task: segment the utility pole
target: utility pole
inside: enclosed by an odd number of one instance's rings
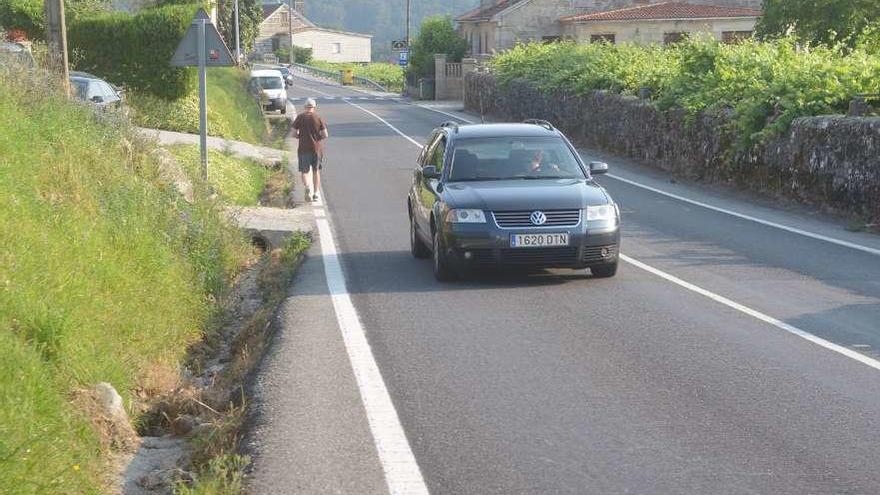
[[[239,21],[239,0],[235,0],[234,5],[234,13],[235,35],[235,46],[236,64],[241,64],[240,34]]]
[[[62,78],[62,87],[66,96],[70,97],[70,90],[66,28],[64,8],[63,0],[45,0],[45,9],[47,21],[47,39],[50,52],[52,55],[52,63],[57,65],[60,70]]]
[[[293,32],[293,16],[294,4],[293,0],[288,0],[288,23],[289,45],[289,54],[288,63],[294,63]]]
[[[411,0],[406,0],[406,34],[405,38],[407,43],[407,51],[410,47],[410,14]]]

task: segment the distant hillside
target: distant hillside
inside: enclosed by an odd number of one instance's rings
[[[394,39],[403,39],[405,35],[405,12],[406,0],[305,0],[305,12],[308,18],[320,26],[370,34],[374,35],[373,42],[373,60],[378,61],[389,59],[391,55],[390,42]],[[427,16],[441,14],[455,16],[478,5],[479,0],[411,0],[411,16],[412,36],[414,36],[422,19]]]

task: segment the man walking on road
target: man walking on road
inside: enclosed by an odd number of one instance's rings
[[[314,99],[310,98],[305,101],[305,112],[297,116],[292,124],[295,134],[298,139],[298,166],[305,189],[305,201],[314,201],[318,199],[318,192],[320,185],[320,173],[323,157],[323,142],[329,135],[326,125],[316,113],[316,103]]]

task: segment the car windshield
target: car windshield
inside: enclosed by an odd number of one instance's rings
[[[497,138],[477,138],[457,140],[449,177],[450,182],[463,181],[530,179],[584,179],[586,175],[568,146],[563,140],[557,137],[501,137]]]
[[[282,89],[282,81],[280,77],[256,77],[256,84],[262,89]]]

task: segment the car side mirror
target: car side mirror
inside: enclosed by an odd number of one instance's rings
[[[424,179],[440,179],[440,174],[437,170],[435,166],[432,165],[423,167],[422,171],[422,175]]]
[[[98,95],[96,95],[91,98],[91,100],[92,102],[97,103],[103,103],[103,101],[104,101],[102,97]]]
[[[591,174],[594,175],[606,174],[608,172],[609,168],[608,164],[604,162],[597,161],[593,161],[589,163],[589,169]]]

